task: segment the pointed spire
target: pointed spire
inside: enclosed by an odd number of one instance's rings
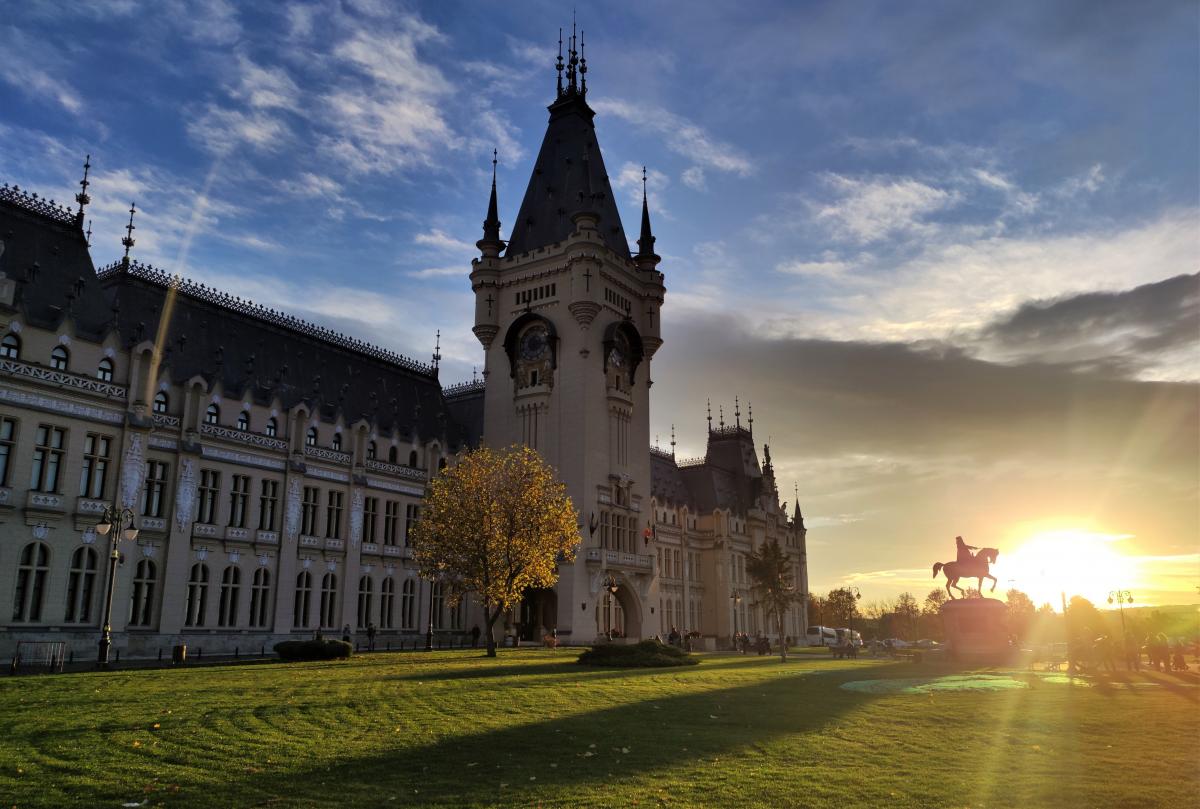
[[[736,427],[740,430],[740,407],[739,400],[737,396],[735,396],[735,411]]]
[[[563,81],[563,75],[564,65],[562,51],[562,29],[560,26],[558,44],[559,48],[556,66],[557,76],[557,98],[561,98],[564,94]]]
[[[719,427],[723,430],[725,426],[724,418],[723,413],[723,405],[719,405]]]
[[[75,200],[79,203],[79,208],[76,217],[76,224],[82,229],[85,214],[84,211],[85,206],[90,203],[90,197],[87,193],[87,189],[90,184],[88,178],[90,167],[90,154],[88,154],[85,159],[83,179],[80,182],[81,192],[75,195]]]
[[[432,366],[435,371],[438,369],[441,357],[440,350],[440,329],[437,329],[436,336],[435,349],[432,358]]]
[[[476,243],[484,257],[497,257],[504,244],[500,237],[500,228],[501,224],[498,218],[497,185],[497,173],[498,151],[494,148],[492,161],[493,169],[493,174],[487,216],[483,225],[483,238]]]
[[[567,72],[568,83],[567,92],[572,95],[576,94],[578,90],[577,79],[577,72],[579,61],[576,49],[576,24],[574,11],[573,11],[572,34],[570,38],[568,51]]]
[[[580,94],[585,97],[587,93],[586,77],[587,67],[586,58],[584,54],[585,50],[584,41],[584,31],[580,30],[580,65],[579,69],[580,77]]]
[[[91,246],[92,224],[92,220],[89,219],[85,235],[87,246],[89,247]]]
[[[671,427],[671,440],[670,442],[672,459],[675,459],[676,451],[676,443],[675,426],[672,422]]]
[[[707,423],[708,430],[711,434],[712,428],[711,403],[711,399],[706,399]]]
[[[125,249],[124,255],[122,261],[123,266],[128,268],[130,261],[129,253],[135,242],[132,233],[136,228],[133,223],[134,216],[136,212],[136,204],[131,201],[130,218],[126,229],[127,235],[120,241]]]
[[[661,260],[659,256],[654,253],[655,238],[652,232],[648,208],[647,179],[647,168],[643,165],[643,199],[640,237],[637,242],[639,249],[636,258],[637,266],[643,270],[653,270]]]

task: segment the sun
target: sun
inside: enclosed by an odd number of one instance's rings
[[[1010,552],[1002,552],[991,572],[999,581],[998,590],[1014,587],[1027,593],[1036,605],[1049,603],[1057,610],[1061,609],[1062,593],[1068,600],[1075,595],[1081,595],[1103,609],[1108,591],[1131,586],[1134,575],[1133,560],[1121,553],[1123,543],[1133,538],[1130,534],[1112,534],[1074,529],[1058,529],[1038,532],[1030,535]]]

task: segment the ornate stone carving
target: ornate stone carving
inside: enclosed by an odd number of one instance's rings
[[[288,488],[285,510],[285,520],[284,524],[286,539],[295,540],[299,533],[301,521],[301,487],[299,478],[292,478]]]
[[[274,438],[243,430],[238,430],[205,423],[201,425],[201,434],[282,452],[287,450],[287,442],[281,439]]]
[[[175,519],[178,530],[183,531],[191,521],[194,511],[197,486],[195,463],[193,459],[185,457],[181,462],[181,472],[177,487],[175,506]]]
[[[143,444],[143,436],[135,432],[131,437],[122,461],[121,504],[123,508],[131,509],[135,507],[142,485],[145,472]]]
[[[356,487],[353,491],[351,503],[350,516],[350,538],[352,547],[358,547],[362,537],[364,517],[364,500],[361,488]]]
[[[593,301],[577,301],[569,304],[568,309],[579,325],[583,330],[587,330],[601,309],[601,304]]]
[[[0,400],[33,409],[64,414],[120,426],[124,421],[124,414],[118,411],[85,405],[52,397],[29,393],[7,386],[0,386]]]

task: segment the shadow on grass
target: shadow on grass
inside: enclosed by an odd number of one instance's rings
[[[529,713],[513,713],[511,726],[495,727],[468,735],[459,734],[423,745],[398,744],[394,749],[342,761],[332,766],[257,774],[230,788],[255,792],[265,801],[296,794],[301,785],[306,799],[320,804],[332,800],[344,805],[385,804],[393,797],[407,805],[525,805],[543,800],[562,800],[572,787],[584,787],[706,761],[720,761],[751,746],[760,747],[783,735],[815,733],[872,697],[836,688],[841,681],[892,673],[894,665],[854,667],[814,679],[808,670],[779,667],[780,676],[735,687],[653,697],[622,705],[587,711],[589,679],[579,682],[579,713],[531,722]],[[613,677],[701,671],[704,667],[611,671]],[[553,671],[589,672],[589,667],[555,663]],[[437,677],[459,680],[457,671]],[[532,675],[528,665],[520,671]],[[461,676],[480,676],[480,671]]]

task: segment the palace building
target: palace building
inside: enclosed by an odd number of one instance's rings
[[[552,589],[529,593],[507,623],[526,640],[555,629],[561,642],[587,644],[604,633],[635,638],[694,631],[704,647],[727,646],[734,632],[775,634],[758,608],[745,567],[746,555],[768,538],[778,539],[794,561],[797,588],[807,595],[806,533],[798,502],[790,518],[781,503],[767,446],[760,464],[750,422],[709,427],[705,458],[685,461],[649,445],[651,365],[662,346],[660,314],[667,293],[644,196],[636,252],[630,249],[587,105],[586,65],[572,45],[560,68],[547,130],[508,241],[501,240],[495,173],[478,257],[468,272],[476,303],[474,332],[485,352],[483,381],[443,387],[435,358],[427,365],[132,260],[132,211],[123,260],[96,270],[82,229],[88,202],[86,170],[76,212],[14,187],[0,186],[0,627],[0,654],[9,654],[20,640],[61,640],[84,659],[95,650],[103,620],[113,537],[96,530],[106,507],[131,510],[136,538],[118,542],[112,618],[114,649],[129,657],[151,657],[180,643],[212,653],[255,652],[282,639],[377,627],[380,644],[411,645],[429,630],[458,637],[484,622],[470,598],[452,607],[438,583],[420,579],[406,541],[431,476],[473,445],[527,443],[556,467],[581,517],[579,551]],[[784,631],[795,638],[805,634],[805,601],[798,601]]]

